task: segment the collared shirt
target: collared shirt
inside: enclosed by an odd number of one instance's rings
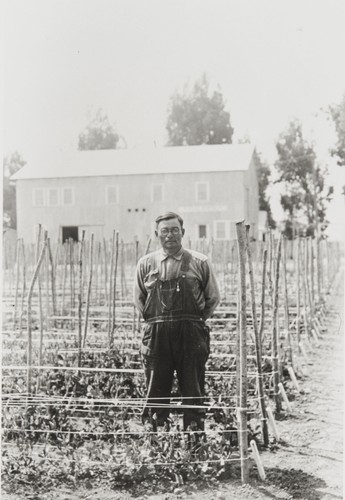
[[[181,261],[184,251],[183,247],[174,255],[168,255],[161,249],[144,256],[139,260],[135,277],[134,298],[134,302],[137,308],[142,312],[149,292],[153,287],[157,278],[163,280],[178,278],[182,263]],[[207,257],[207,256],[193,250],[188,250],[192,257],[186,277],[194,278],[193,294],[197,304],[205,319],[209,318],[216,308],[220,301],[220,295],[219,290],[212,266]]]

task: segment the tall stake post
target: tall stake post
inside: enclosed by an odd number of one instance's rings
[[[246,224],[246,247],[247,253],[249,274],[250,282],[251,298],[252,316],[255,339],[256,355],[257,368],[258,386],[259,402],[261,414],[262,429],[264,445],[268,446],[269,442],[266,411],[264,393],[263,377],[262,366],[262,355],[261,340],[259,332],[256,309],[255,290],[252,257],[249,238],[249,232],[250,226]]]
[[[116,231],[115,246],[115,252],[114,273],[113,281],[112,302],[112,317],[111,338],[111,343],[113,344],[115,328],[116,326],[116,298],[117,276],[118,265],[119,249],[119,233],[120,232]]]
[[[297,336],[298,350],[300,350],[300,327],[301,323],[300,290],[300,240],[299,236],[297,236],[296,243],[296,249],[297,257],[296,255],[297,269],[297,279],[296,308],[296,330]]]
[[[24,303],[26,288],[26,261],[25,248],[23,239],[21,239],[22,259],[22,276],[23,280],[22,284],[22,288],[21,303],[19,321],[19,331],[21,334],[22,330],[22,325],[24,310]]]
[[[236,223],[237,238],[238,242],[239,264],[240,286],[240,327],[239,331],[240,345],[240,388],[239,392],[240,406],[238,407],[239,425],[239,439],[241,463],[241,477],[242,483],[247,483],[249,478],[248,457],[247,403],[247,354],[246,321],[246,233],[243,221]]]
[[[115,242],[115,238],[116,232],[114,229],[113,232],[111,246],[111,257],[110,268],[109,289],[109,293],[108,298],[109,296],[108,305],[108,336],[109,348],[112,348],[113,344],[112,333],[112,308],[113,286],[113,282],[114,262]]]
[[[105,300],[105,304],[108,305],[109,305],[108,285],[108,264],[107,245],[106,240],[107,239],[103,238],[103,242],[104,262],[104,282]]]
[[[66,285],[67,267],[69,251],[69,243],[65,242],[63,246],[64,248],[63,272],[62,281],[62,298],[61,315],[64,315],[64,313],[65,297]]]
[[[82,237],[80,242],[79,251],[78,263],[79,267],[79,276],[78,299],[78,367],[82,366],[81,365],[81,360],[82,338],[82,312],[83,290],[83,258],[84,246],[85,230],[82,230]]]
[[[15,331],[16,327],[17,317],[18,295],[19,289],[19,285],[20,265],[20,241],[21,240],[17,239],[16,246],[16,254],[15,258],[16,268],[16,275],[15,296],[15,304],[13,316],[13,330]]]
[[[303,310],[305,334],[308,338],[309,333],[308,322],[308,310],[307,303],[309,306],[309,311],[311,311],[311,306],[310,293],[308,275],[308,270],[309,266],[308,261],[308,241],[306,237],[304,239],[304,251],[303,274]]]
[[[39,341],[39,359],[40,365],[42,360],[43,352],[43,315],[42,296],[42,292],[41,279],[39,271],[37,276],[38,284],[38,293],[39,315],[39,328],[40,332]],[[40,250],[41,236],[42,228],[41,224],[38,224],[38,228],[36,244],[35,258],[35,262],[37,262],[40,254]]]
[[[90,302],[91,292],[92,281],[93,271],[93,257],[94,239],[94,235],[92,232],[91,237],[90,245],[89,260],[89,274],[88,285],[87,294],[86,309],[85,313],[84,330],[83,334],[82,347],[85,347],[86,341],[87,332]]]
[[[262,345],[264,331],[265,317],[265,307],[266,285],[266,275],[267,253],[267,249],[265,248],[263,252],[262,261],[262,277],[261,298],[261,305],[260,326],[259,331],[260,341],[261,347]]]
[[[139,243],[137,239],[135,237],[134,246],[134,252],[135,266],[137,266],[138,261],[139,247]],[[133,305],[133,323],[132,328],[133,334],[135,333],[137,321],[137,312],[136,307],[137,306]],[[140,320],[140,315],[138,313],[138,324]]]
[[[289,353],[289,363],[293,366],[293,360],[292,347],[290,331],[289,324],[289,304],[287,280],[287,250],[286,246],[288,241],[284,238],[282,248],[282,260],[283,274],[284,296],[284,322],[286,337]]]
[[[277,326],[278,318],[279,289],[279,272],[280,268],[281,248],[281,235],[278,241],[277,252],[277,257],[275,269],[275,280],[274,284],[273,305],[272,335],[272,361],[273,373],[274,393],[277,413],[281,412],[282,407],[281,404],[281,400],[279,392],[279,388],[280,376],[279,370],[278,337],[278,330]]]
[[[50,244],[50,238],[48,238],[48,251],[50,267],[50,281],[52,296],[53,312],[53,316],[56,316],[56,289],[55,272],[55,268],[53,258],[52,250]],[[55,320],[54,322],[54,327],[55,325]]]
[[[40,268],[43,260],[46,248],[47,242],[47,233],[45,230],[43,244],[39,255],[36,264],[32,278],[30,284],[27,299],[27,387],[28,395],[30,395],[32,391],[32,298],[34,286],[39,273]]]

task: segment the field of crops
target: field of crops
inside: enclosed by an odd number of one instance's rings
[[[171,489],[200,477],[213,482],[239,473],[245,484],[252,473],[264,477],[258,450],[268,449],[280,442],[275,419],[280,414],[289,414],[289,399],[298,397],[300,389],[298,381],[308,360],[308,350],[326,334],[327,306],[342,266],[340,245],[323,239],[297,238],[292,242],[270,236],[266,243],[249,241],[245,226],[238,225],[238,241],[188,241],[187,246],[209,255],[217,276],[223,300],[208,324],[211,328],[211,353],[207,364],[205,397],[199,404],[207,410],[206,434],[200,438],[194,429],[183,432],[182,412],[188,405],[175,384],[170,405],[170,425],[155,433],[150,423],[142,423],[141,415],[144,405],[155,407],[155,402],[146,400],[144,375],[139,354],[142,322],[132,303],[134,273],[137,260],[154,247],[155,243],[134,241],[126,244],[115,231],[111,241],[96,242],[86,234],[79,243],[52,244],[46,233],[39,233],[36,245],[27,245],[18,239],[16,247],[6,246],[3,251],[2,423],[2,480],[5,491],[22,491],[23,486],[43,491],[48,486],[66,484],[74,486],[84,482],[106,482],[115,488],[147,482],[159,482]]]

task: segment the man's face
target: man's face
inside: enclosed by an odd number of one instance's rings
[[[172,219],[160,221],[156,231],[155,232],[156,236],[158,237],[163,248],[167,253],[174,253],[178,252],[182,245],[181,241],[184,234],[184,230],[181,226],[177,218]]]

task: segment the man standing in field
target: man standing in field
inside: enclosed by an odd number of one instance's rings
[[[206,256],[195,251],[183,249],[181,242],[185,232],[182,218],[175,213],[169,212],[156,218],[156,228],[155,233],[160,242],[162,248],[141,258],[138,263],[135,281],[134,301],[145,321],[141,350],[145,370],[147,389],[147,403],[143,415],[144,420],[150,415],[154,430],[168,422],[170,398],[175,369],[184,404],[191,407],[184,409],[184,431],[189,427],[194,430],[204,430],[205,411],[202,407],[204,392],[205,366],[209,353],[209,328],[204,322],[212,315],[220,300],[220,294],[212,267]]]

